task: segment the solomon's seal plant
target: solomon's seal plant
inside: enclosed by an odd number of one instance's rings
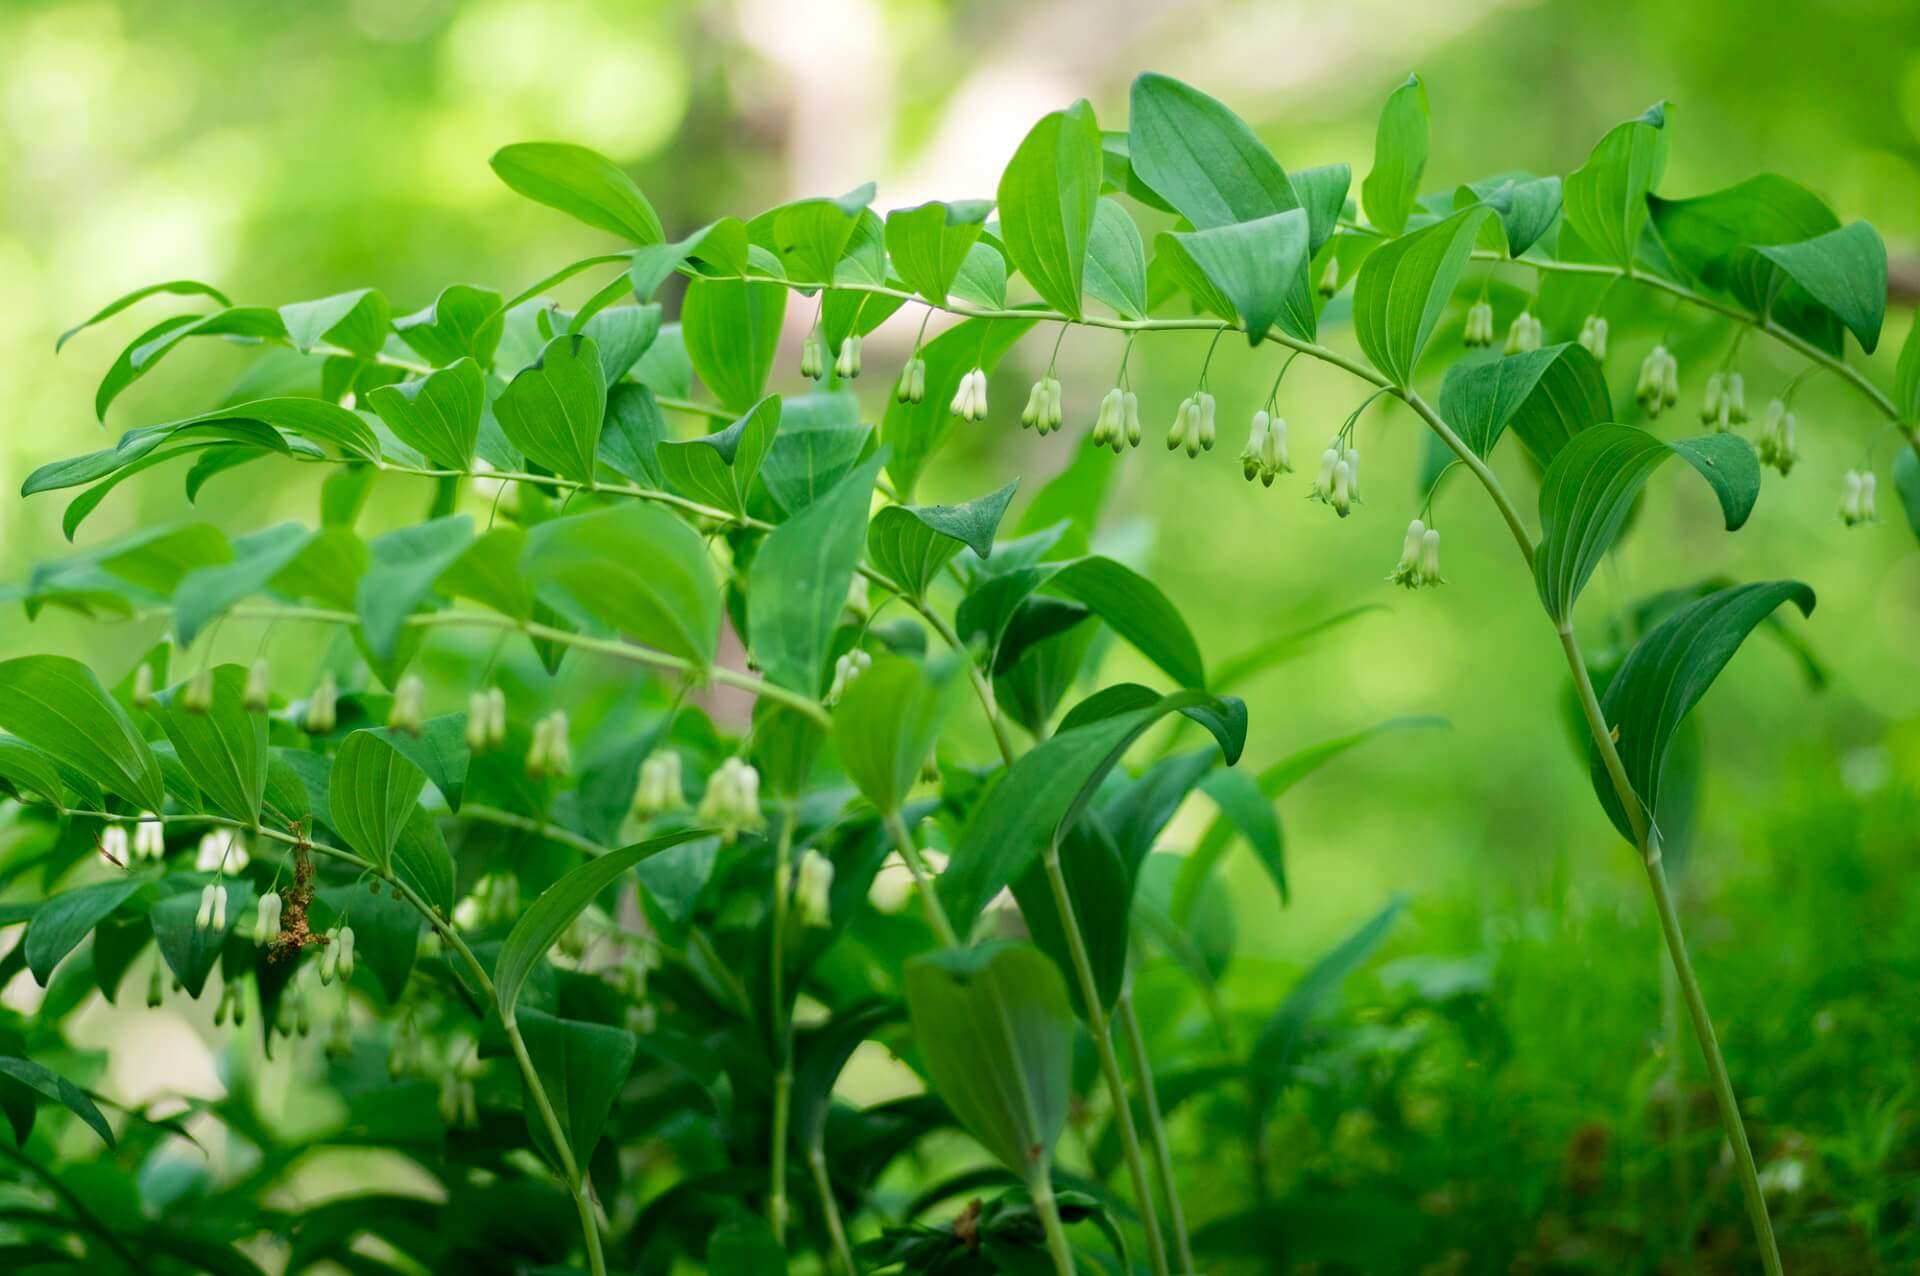
[[[1713,1089],[1760,1264],[1780,1266],[1734,1089],[1689,960],[1665,865],[1692,822],[1671,758],[1699,745],[1685,718],[1751,630],[1814,593],[1798,581],[1714,582],[1636,613],[1631,646],[1590,664],[1578,638],[1581,595],[1658,466],[1675,456],[1703,479],[1731,531],[1797,457],[1791,386],[1735,363],[1748,333],[1844,383],[1900,433],[1891,479],[1920,527],[1920,337],[1909,341],[1890,395],[1847,360],[1879,342],[1887,277],[1880,237],[1778,176],[1684,198],[1660,192],[1669,121],[1658,105],[1611,130],[1570,174],[1429,182],[1427,93],[1415,78],[1389,96],[1370,172],[1355,190],[1347,164],[1288,171],[1224,104],[1172,78],[1141,75],[1123,122],[1076,102],[1033,126],[994,198],[876,211],[873,187],[671,231],[613,163],[571,144],[510,145],[492,163],[507,185],[606,234],[606,249],[512,292],[458,282],[411,310],[371,287],[274,305],[181,279],[122,296],[62,340],[140,306],[160,316],[111,359],[93,405],[105,421],[125,388],[217,339],[263,356],[241,390],[31,474],[28,499],[62,491],[73,555],[26,572],[14,601],[138,623],[159,640],[100,670],[51,653],[0,663],[0,778],[45,894],[0,916],[26,932],[5,960],[51,988],[35,1018],[2,1026],[8,1114],[37,1174],[73,1148],[37,1134],[31,1091],[69,1108],[129,1165],[180,1127],[101,1104],[51,1066],[78,984],[111,997],[140,968],[154,1005],[218,985],[222,1030],[293,1052],[319,1019],[330,1064],[298,1052],[301,1084],[331,1091],[330,1125],[277,1128],[236,1096],[203,1109],[271,1180],[313,1142],[375,1142],[417,1162],[443,1189],[434,1201],[373,1194],[299,1217],[224,1208],[221,1185],[188,1218],[114,1226],[54,1201],[37,1224],[94,1269],[255,1271],[237,1241],[276,1231],[297,1268],[329,1258],[364,1271],[363,1236],[429,1270],[664,1271],[681,1255],[716,1272],[1135,1270],[1194,1272],[1279,1240],[1267,1130],[1279,1096],[1308,1072],[1315,1012],[1394,924],[1392,903],[1249,1026],[1210,996],[1233,951],[1217,865],[1237,836],[1287,892],[1273,798],[1331,750],[1239,769],[1249,709],[1225,690],[1308,637],[1214,665],[1169,599],[1138,571],[1088,548],[1104,486],[1078,476],[1141,443],[1141,407],[1126,371],[1169,332],[1240,338],[1281,361],[1265,403],[1218,403],[1205,374],[1172,411],[1166,446],[1198,459],[1215,446],[1217,413],[1252,423],[1236,464],[1267,487],[1289,473],[1285,368],[1303,356],[1349,375],[1359,400],[1298,487],[1341,515],[1412,516],[1391,580],[1412,589],[1441,583],[1435,505],[1457,471],[1496,509],[1565,660],[1599,803],[1639,858]],[[1012,429],[987,382],[1024,337],[1053,326],[1112,335],[1121,372],[1105,394],[1065,384],[1050,359],[1019,420],[1044,435],[1092,415],[1065,476],[1009,524],[1015,484],[942,505],[916,495],[957,422]],[[193,521],[91,542],[88,515],[175,461],[190,492],[248,466],[324,469],[320,517],[236,530]],[[1233,1107],[1249,1186],[1192,1229],[1166,1124],[1198,1093]],[[1398,401],[1432,436],[1423,474],[1361,478],[1360,421],[1375,400]],[[955,1126],[989,1158],[911,1203],[886,1186],[890,1166]],[[930,1091],[861,1109],[836,1098],[836,1079],[866,1042],[898,1054]],[[1650,428],[1681,395],[1676,324],[1725,344],[1692,438]],[[1193,983],[1219,1034],[1151,1033],[1134,987],[1151,970]],[[894,315],[917,335],[871,402],[852,389]],[[776,383],[776,348],[789,306],[811,307],[797,387]],[[1532,516],[1491,464],[1509,435],[1542,475]],[[1143,680],[1098,686],[1097,633],[1133,648]],[[1219,817],[1182,855],[1168,821],[1198,791]],[[1841,517],[1874,521],[1875,465],[1848,473]],[[317,666],[281,655],[287,633],[337,634]],[[1757,449],[1742,433],[1746,375],[1769,400]],[[373,503],[418,515],[377,536],[358,529]],[[593,290],[571,310],[548,295],[576,276]],[[684,277],[676,319],[657,297]]]

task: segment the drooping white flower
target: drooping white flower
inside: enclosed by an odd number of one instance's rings
[[[403,676],[395,687],[387,724],[390,729],[418,735],[423,724],[425,688],[423,680],[416,674],[409,673]]]
[[[306,731],[311,734],[326,734],[332,732],[337,724],[337,685],[333,674],[329,672],[322,675],[307,703],[303,724]]]
[[[1424,521],[1416,517],[1409,524],[1399,559],[1388,578],[1391,582],[1410,589],[1418,588],[1422,583],[1420,575],[1420,554],[1426,529]]]
[[[278,891],[270,891],[261,896],[258,903],[258,910],[252,933],[253,942],[258,946],[264,946],[275,941],[280,933],[283,907],[282,897]]]
[[[271,674],[269,662],[263,656],[252,663],[245,686],[243,702],[246,711],[254,713],[264,713],[268,710],[271,694]]]
[[[825,927],[831,923],[831,890],[835,874],[833,862],[816,850],[809,849],[800,858],[792,885],[795,910],[802,925],[810,927]],[[778,884],[783,891],[788,889],[788,883],[784,879]]]
[[[1608,321],[1603,317],[1596,315],[1588,315],[1584,321],[1578,340],[1580,345],[1588,350],[1598,360],[1606,359],[1608,336]]]
[[[731,844],[741,831],[759,828],[763,822],[758,800],[759,778],[757,770],[736,755],[727,759],[710,777],[698,811],[699,818],[720,828],[724,842]]]
[[[1757,450],[1761,463],[1776,468],[1783,477],[1789,474],[1797,459],[1795,416],[1780,399],[1774,399],[1767,407],[1757,442]]]
[[[165,853],[165,839],[164,826],[153,812],[141,812],[135,822],[131,851],[136,859],[161,859]]]
[[[1467,314],[1463,339],[1465,345],[1470,348],[1488,347],[1492,342],[1494,334],[1494,316],[1491,304],[1482,299],[1470,306]]]
[[[116,863],[124,866],[129,858],[129,840],[127,830],[123,824],[113,822],[105,824],[101,831],[99,848],[102,855]]]
[[[643,818],[685,808],[682,786],[680,755],[669,748],[653,752],[642,762],[636,794],[635,812]]]

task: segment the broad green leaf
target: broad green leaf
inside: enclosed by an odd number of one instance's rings
[[[418,732],[381,727],[371,731],[414,763],[441,794],[451,812],[459,812],[471,755],[465,740],[466,714],[461,712],[431,718],[422,723]]]
[[[885,248],[896,271],[909,288],[934,305],[943,305],[968,254],[979,237],[992,205],[989,201],[971,200],[948,204],[936,201],[888,213],[885,223]]]
[[[1247,222],[1203,230],[1162,234],[1157,241],[1158,252],[1176,254],[1183,275],[1194,270],[1204,277],[1217,297],[1196,293],[1196,300],[1227,319],[1237,321],[1246,331],[1250,343],[1257,345],[1280,316],[1298,281],[1303,277],[1308,255],[1309,226],[1306,211],[1296,208]],[[1228,303],[1224,310],[1217,309],[1220,299]]]
[[[470,357],[484,370],[491,367],[502,336],[504,317],[501,294],[488,289],[458,284],[443,289],[432,305],[412,315],[395,319],[393,326],[399,338],[434,365],[442,368]]]
[[[1004,661],[993,672],[993,688],[1001,708],[1010,718],[1036,736],[1044,736],[1057,708],[1079,676],[1096,637],[1103,632],[1100,626],[1081,622],[1022,644],[1022,649],[1010,662]],[[1083,612],[1087,609],[1057,600],[1037,598],[1028,600],[1027,608],[1043,604]],[[1018,616],[1009,631],[1017,633],[1022,621]]]
[[[1083,100],[1064,110],[1047,114],[1028,132],[1002,176],[998,192],[1001,238],[1012,262],[1045,301],[1061,312],[1079,319],[1087,245],[1093,227],[1102,169],[1100,134],[1090,104]]]
[[[1573,342],[1477,363],[1456,363],[1449,369],[1439,395],[1438,412],[1477,456],[1487,458],[1509,425],[1536,460],[1548,466],[1568,440],[1581,430],[1613,420],[1613,411],[1603,369],[1586,348]]]
[[[774,442],[781,423],[783,402],[777,393],[760,400],[729,426],[718,432],[688,441],[660,440],[655,446],[655,458],[667,482],[684,495],[737,517],[746,516],[748,492]]]
[[[66,787],[57,765],[51,756],[11,735],[0,734],[0,791],[23,802],[39,799],[55,806],[66,804]]]
[[[925,394],[920,404],[903,404],[889,394],[881,432],[882,441],[892,448],[887,470],[900,500],[911,501],[917,481],[932,455],[940,448],[957,420],[948,409],[963,375],[977,366],[991,373],[1010,348],[1034,325],[1031,319],[969,319],[945,331],[922,347],[919,354],[926,362]],[[1003,402],[1010,394],[1003,384],[997,392]],[[976,249],[991,253],[995,250],[976,245]]]
[[[99,384],[95,397],[96,418],[104,421],[108,407],[123,390],[158,365],[159,361],[186,339],[195,336],[224,336],[246,341],[284,340],[286,333],[278,311],[257,307],[231,307],[207,315],[170,317],[144,332],[125,348]]]
[[[1404,232],[1409,211],[1413,208],[1428,157],[1430,120],[1426,89],[1417,75],[1412,75],[1389,95],[1377,127],[1373,168],[1362,183],[1361,204],[1373,225],[1395,236]]]
[[[1760,469],[1750,443],[1735,434],[1715,434],[1669,443],[1635,427],[1612,424],[1583,429],[1560,450],[1543,479],[1539,498],[1542,538],[1533,563],[1539,594],[1548,613],[1559,625],[1569,623],[1576,598],[1625,523],[1637,495],[1655,469],[1670,456],[1679,455],[1709,483],[1721,505],[1728,531],[1737,530],[1750,514],[1760,488]]]
[[[1259,219],[1297,207],[1300,201],[1284,170],[1243,121],[1219,101],[1171,77],[1148,73],[1138,76],[1131,87],[1128,144],[1132,172],[1198,229],[1207,229]]]
[[[696,279],[688,286],[681,314],[681,331],[693,369],[725,408],[745,414],[761,399],[777,352],[788,292],[784,284],[754,280]]]
[[[599,461],[630,481],[654,489],[663,489],[667,484],[657,457],[658,444],[670,437],[664,417],[652,390],[645,386],[625,381],[609,388],[607,412],[599,444]]]
[[[355,413],[334,403],[310,398],[271,398],[242,403],[167,423],[130,431],[122,440],[122,445],[151,435],[170,436],[197,427],[233,422],[256,422],[320,445],[332,446],[349,455],[368,462],[379,459],[378,441],[370,425]]]
[[[156,902],[148,915],[159,952],[172,972],[192,997],[198,998],[229,937],[256,903],[253,885],[244,877],[232,876],[216,879],[227,889],[226,926],[202,928],[197,923],[201,900],[201,887],[216,880],[213,875],[196,873],[167,879],[182,889]]]
[[[1916,319],[1910,326],[1897,363],[1894,400],[1899,421],[1914,429],[1920,429],[1920,319]]]
[[[913,1034],[934,1091],[945,1101],[963,1127],[1009,1170],[1025,1179],[1044,1172],[1066,1117],[1071,1095],[1070,1063],[1073,1050],[1073,1023],[1065,985],[1053,962],[1031,945],[1002,942],[922,955],[907,964],[904,985]]]
[[[772,440],[758,476],[768,498],[785,514],[797,513],[822,497],[873,448],[873,428],[860,420],[861,406],[856,395],[844,390],[784,399],[781,405],[779,427]]]
[[[1099,1001],[1104,1010],[1112,1011],[1126,979],[1133,878],[1101,820],[1091,817],[1063,831],[1058,841],[1061,873]],[[1051,958],[1061,973],[1075,1013],[1086,1019],[1088,1013],[1070,941],[1045,864],[1036,859],[1010,886],[1032,942]]]
[[[393,850],[392,863],[395,876],[435,909],[442,918],[450,918],[455,904],[455,876],[451,856],[437,822],[425,808],[416,804],[403,825]]]
[[[1633,791],[1646,810],[1660,810],[1661,782],[1676,731],[1752,630],[1788,600],[1809,616],[1816,602],[1812,588],[1793,580],[1729,586],[1684,606],[1640,638],[1602,695],[1602,714],[1614,733],[1617,750]],[[1632,826],[1595,748],[1590,765],[1595,792],[1617,831],[1632,841]]]
[[[336,346],[362,358],[370,359],[379,353],[391,328],[391,312],[385,296],[374,289],[361,289],[316,300],[282,305],[279,310],[288,341],[304,355],[324,343]]]
[[[503,1020],[514,1023],[518,999],[529,977],[553,945],[587,906],[638,862],[673,847],[713,834],[711,829],[694,828],[679,830],[610,852],[571,870],[540,895],[516,922],[503,945],[495,965],[493,979],[497,1003]]]
[[[1033,592],[1044,588],[1084,604],[1183,687],[1197,688],[1206,686],[1204,661],[1191,631],[1169,599],[1151,581],[1112,559],[1094,556],[1066,563],[1014,569],[986,581],[960,604],[955,623],[963,640],[984,639],[989,653],[997,653],[1017,610]]]
[[[1371,363],[1398,387],[1410,386],[1425,346],[1447,305],[1473,247],[1480,226],[1492,211],[1484,206],[1474,206],[1375,249],[1361,265],[1355,285],[1353,304],[1355,336]]]
[[[201,713],[189,712],[182,704],[185,682],[156,698],[153,711],[181,763],[214,811],[256,828],[267,783],[268,751],[266,714],[247,711],[243,700],[249,672],[242,666],[227,663],[211,670],[213,693],[210,709]]]
[[[506,146],[494,154],[490,162],[498,177],[517,193],[566,213],[589,225],[644,246],[664,242],[665,234],[656,212],[635,183],[607,158],[585,147],[560,143],[524,143]]]
[[[329,822],[355,851],[382,870],[391,872],[394,848],[427,780],[424,772],[388,741],[368,730],[356,730],[347,735],[334,757],[328,788]]]
[[[1272,802],[1263,791],[1257,779],[1238,769],[1214,771],[1202,781],[1202,789],[1215,803],[1221,815],[1243,838],[1271,880],[1283,904],[1290,902],[1290,890],[1286,871],[1283,832]]]
[[[522,565],[538,596],[563,613],[603,623],[637,640],[707,668],[712,663],[718,645],[722,611],[720,593],[705,542],[692,528],[660,507],[639,502],[628,502],[593,513],[550,520],[528,532]]]
[[[577,1164],[584,1166],[590,1161],[631,1069],[639,1045],[634,1035],[624,1029],[591,1022],[557,1018],[534,1010],[521,1015],[519,1023],[529,1054]],[[523,1102],[528,1128],[536,1145],[556,1166],[560,1161],[543,1121],[530,1097]]]
[[[1295,171],[1289,176],[1300,204],[1308,213],[1310,232],[1309,247],[1311,255],[1317,255],[1334,234],[1345,207],[1346,199],[1351,183],[1351,168],[1343,162]]]
[[[1017,479],[998,490],[967,502],[951,505],[887,505],[874,515],[868,531],[868,551],[875,568],[901,586],[912,597],[923,597],[936,576],[962,549],[969,548],[982,560],[990,559],[995,535],[1018,486]]]
[[[1892,472],[1894,486],[1900,498],[1910,529],[1920,539],[1920,457],[1916,457],[1913,447],[1909,445],[1900,448],[1894,457]]]
[[[222,292],[210,285],[191,280],[175,280],[145,286],[132,290],[105,306],[85,320],[62,332],[56,340],[55,350],[57,354],[72,337],[117,315],[146,298],[156,295],[201,296],[210,298],[223,307],[231,307],[231,302]]]
[[[242,600],[260,592],[307,548],[315,534],[296,523],[286,523],[233,540],[233,561],[194,569],[184,575],[173,593],[174,629],[183,647],[191,644],[203,628]]]
[[[165,798],[158,763],[133,722],[85,664],[66,656],[34,655],[0,662],[0,727],[139,808],[157,812],[163,808]]]
[[[0,1074],[18,1082],[45,1097],[61,1104],[83,1121],[98,1134],[111,1150],[115,1146],[115,1140],[111,1129],[93,1101],[84,1091],[40,1064],[18,1056],[0,1055]],[[70,1258],[62,1253],[56,1265],[66,1265]]]
[[[985,242],[977,242],[969,249],[951,287],[951,295],[974,305],[991,309],[1004,309],[1007,304],[1008,271],[1006,258],[998,247]]]
[[[1087,247],[1083,286],[1087,295],[1106,304],[1123,318],[1138,319],[1145,316],[1147,309],[1146,261],[1140,233],[1130,216],[1114,199],[1102,198],[1097,201]]]
[[[829,284],[835,279],[835,271],[876,188],[870,182],[840,197],[806,199],[783,205],[757,217],[746,226],[750,241],[774,253],[789,279],[799,283]]]
[[[1878,344],[1887,298],[1887,257],[1884,242],[1870,224],[1860,221],[1797,243],[1755,247],[1753,251],[1769,260],[1852,331],[1866,353],[1872,353]]]
[[[834,734],[841,766],[863,795],[884,813],[899,811],[937,740],[965,679],[958,667],[948,662],[925,666],[916,661],[883,655],[847,686],[834,712]]]
[[[714,1229],[707,1242],[705,1270],[712,1276],[783,1276],[789,1269],[784,1249],[767,1220],[758,1216],[749,1215],[737,1218]]]
[[[1261,1117],[1286,1080],[1304,1034],[1349,977],[1372,955],[1386,938],[1404,905],[1398,896],[1317,962],[1300,980],[1265,1022],[1253,1047],[1248,1067]]]
[[[376,388],[368,394],[368,403],[401,441],[419,450],[433,466],[462,472],[470,466],[486,396],[485,380],[479,365],[468,355],[451,364],[425,377]]]
[[[370,564],[357,585],[357,607],[367,645],[384,660],[396,656],[407,618],[430,596],[439,577],[462,558],[472,540],[472,519],[463,513],[404,527],[377,538],[370,546]]]
[[[1244,708],[1238,701],[1213,697],[1198,691],[1182,691],[1163,697],[1132,687],[1143,695],[1128,697],[1123,710],[1076,723],[1071,715],[1055,734],[1015,760],[976,811],[955,848],[948,868],[940,880],[940,892],[957,924],[965,929],[993,895],[1026,872],[1045,846],[1078,819],[1109,772],[1142,733],[1173,712],[1205,715],[1240,724],[1221,741],[1229,763],[1236,761],[1244,741]]]
[[[466,549],[440,576],[433,586],[436,591],[450,596],[471,599],[507,616],[524,621],[531,617],[534,606],[531,584],[520,567],[526,536],[522,528],[496,525],[473,540]]]
[[[1493,209],[1498,217],[1505,249],[1510,257],[1518,258],[1541,238],[1561,214],[1562,180],[1556,176],[1537,178],[1521,174],[1493,178],[1462,185],[1455,190],[1453,208],[1458,211],[1482,202]]]
[[[769,681],[812,698],[823,686],[823,672],[867,536],[867,519],[876,478],[888,455],[884,447],[837,482],[833,489],[771,532],[759,548],[749,569],[747,599],[749,645],[757,663]]]
[[[747,267],[747,233],[745,225],[737,218],[728,217],[711,223],[679,241],[646,246],[633,252],[629,276],[635,298],[644,303],[650,300],[669,276],[695,260],[711,268],[710,273],[725,275],[744,274]]]
[[[536,362],[519,372],[493,404],[493,412],[508,440],[531,460],[564,477],[590,484],[594,476],[595,459],[607,401],[607,388],[596,344],[584,335],[560,335],[547,343]]]
[[[661,327],[661,308],[656,304],[615,306],[596,312],[581,326],[576,315],[575,329],[593,341],[599,351],[603,380],[610,388],[622,381],[656,339]]]
[[[1667,148],[1665,103],[1657,103],[1640,116],[1616,126],[1597,144],[1585,165],[1567,176],[1563,184],[1563,212],[1567,225],[1607,263],[1631,270],[1649,215],[1648,198],[1664,170]]]
[[[47,985],[56,967],[83,939],[145,884],[142,879],[129,876],[81,887],[55,895],[41,903],[29,923],[23,943],[23,952],[27,967],[42,987]]]
[[[1743,249],[1753,246],[1797,243],[1840,228],[1839,221],[1820,198],[1796,182],[1771,174],[1762,174],[1708,194],[1675,201],[1649,196],[1650,221],[1666,254],[1694,280],[1709,290],[1737,296],[1756,313],[1765,303],[1765,290],[1738,270]]]

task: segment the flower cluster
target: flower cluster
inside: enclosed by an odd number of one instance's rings
[[[666,749],[650,753],[641,764],[634,805],[635,813],[644,818],[685,808],[680,757],[676,752]]]
[[[1244,476],[1250,483],[1257,477],[1269,488],[1278,474],[1292,471],[1286,442],[1287,424],[1285,420],[1262,409],[1254,413],[1247,443],[1240,454]]]
[[[1468,308],[1463,339],[1467,348],[1483,348],[1491,345],[1494,337],[1494,315],[1492,305],[1483,299]]]
[[[165,839],[164,826],[153,812],[142,812],[136,821],[132,839],[132,855],[136,859],[159,860],[165,856]]]
[[[906,360],[895,388],[895,399],[902,404],[918,404],[922,402],[925,394],[926,366],[924,359],[916,355]]]
[[[699,819],[720,827],[724,841],[730,845],[736,840],[740,832],[759,828],[763,822],[758,799],[759,777],[757,770],[736,755],[727,759],[709,778],[707,788],[697,812]]]
[[[836,376],[844,380],[850,380],[858,378],[861,372],[861,350],[862,338],[857,334],[850,334],[842,340],[834,365]]]
[[[1712,426],[1718,432],[1727,432],[1734,426],[1745,424],[1748,419],[1745,403],[1743,376],[1738,372],[1726,373],[1717,372],[1709,376],[1700,414],[1701,422]]]
[[[1769,403],[1762,420],[1756,447],[1761,464],[1775,467],[1783,477],[1789,474],[1798,457],[1796,442],[1796,417],[1781,400],[1775,399]]]
[[[1058,430],[1063,423],[1063,401],[1061,384],[1056,377],[1049,375],[1034,383],[1020,418],[1023,428],[1033,428],[1042,435]]]
[[[1662,343],[1652,349],[1642,362],[1635,392],[1637,400],[1650,417],[1657,418],[1664,409],[1672,407],[1677,403],[1679,386],[1677,361]]]
[[[1214,396],[1202,389],[1182,400],[1167,437],[1167,447],[1170,452],[1184,447],[1189,457],[1197,457],[1200,451],[1213,449],[1216,439],[1216,406]]]
[[[224,933],[227,923],[228,892],[225,885],[220,883],[210,883],[203,888],[195,923],[198,929]]]
[[[978,422],[986,417],[988,410],[988,387],[986,375],[983,369],[975,367],[963,375],[950,405],[950,413],[969,422]]]
[[[1596,315],[1588,315],[1584,321],[1577,342],[1587,350],[1598,360],[1606,359],[1609,322],[1603,317]]]
[[[284,900],[278,891],[269,891],[261,896],[258,902],[258,910],[251,934],[252,941],[257,946],[264,946],[274,943],[280,935]]]
[[[1531,352],[1540,349],[1543,339],[1543,330],[1539,319],[1530,312],[1524,311],[1515,317],[1510,327],[1504,349],[1506,355]]]
[[[244,870],[250,861],[250,855],[242,838],[232,830],[216,829],[203,835],[197,847],[195,865],[196,871],[207,872],[227,871],[236,872]]]
[[[568,775],[572,770],[572,758],[570,750],[568,717],[564,710],[557,709],[550,712],[535,723],[526,763],[527,774],[535,780]]]
[[[1137,395],[1116,385],[1104,397],[1092,432],[1091,441],[1095,447],[1106,446],[1118,454],[1127,446],[1138,447],[1143,434],[1140,420]]]
[[[796,872],[791,866],[781,865],[777,874],[776,887],[783,895],[791,892],[798,917],[803,925],[811,927],[825,927],[831,923],[830,895],[835,873],[833,862],[817,851],[809,848],[801,857]]]
[[[1870,470],[1849,470],[1844,477],[1840,513],[1842,521],[1848,528],[1878,520],[1875,505],[1876,475]]]
[[[1440,535],[1437,529],[1429,527],[1418,517],[1409,523],[1398,563],[1388,578],[1391,582],[1412,589],[1444,583],[1439,564]]]
[[[843,654],[836,660],[834,677],[824,702],[830,706],[838,703],[849,685],[871,666],[872,660],[871,655],[862,649],[855,648]]]
[[[1360,500],[1358,481],[1359,452],[1350,446],[1343,451],[1337,437],[1322,454],[1319,472],[1309,493],[1309,498],[1331,506],[1342,519],[1351,512],[1352,506]]]
[[[473,692],[469,698],[465,731],[465,741],[470,752],[477,753],[503,746],[506,738],[506,705],[504,691],[496,686]]]
[[[354,934],[352,926],[338,926],[326,931],[326,946],[320,962],[319,975],[322,984],[330,984],[336,976],[350,983],[355,969]]]

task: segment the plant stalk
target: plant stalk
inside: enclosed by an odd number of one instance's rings
[[[771,928],[770,976],[773,1029],[780,1058],[775,1084],[771,1147],[769,1156],[770,1188],[767,1207],[768,1221],[776,1239],[784,1249],[788,1212],[787,1187],[787,1153],[793,1079],[792,1038],[785,994],[784,948],[789,901],[788,885],[793,824],[792,803],[787,804],[776,843],[776,867]]]
[[[1155,1276],[1170,1276],[1166,1249],[1144,1159],[1114,1045],[1111,1026],[1100,995],[1084,939],[1078,923],[1056,844],[1045,849],[1043,861],[1081,992],[1084,1010],[1114,1112],[1112,1117],[1118,1129]]]
[[[823,1148],[815,1143],[809,1147],[807,1158],[812,1180],[821,1202],[822,1214],[836,1260],[846,1276],[859,1276],[843,1221],[827,1169]]]
[[[950,949],[961,947],[961,942],[939,898],[933,878],[913,841],[911,834],[898,810],[892,810],[884,816],[885,823],[914,878],[931,926],[943,946]]]
[[[1123,988],[1115,1010],[1120,1028],[1126,1039],[1137,1084],[1141,1091],[1149,1138],[1154,1154],[1156,1170],[1168,1211],[1181,1271],[1189,1276],[1197,1272],[1182,1204],[1179,1195],[1175,1169],[1143,1033],[1129,988]]]
[[[1048,1248],[1057,1276],[1075,1276],[1077,1269],[1071,1248],[1066,1238],[1052,1186],[1048,1158],[1042,1158],[1029,1175],[1029,1195],[1042,1222]]]

